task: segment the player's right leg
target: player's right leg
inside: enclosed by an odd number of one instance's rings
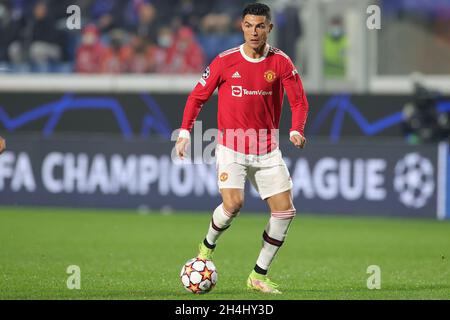
[[[220,189],[223,202],[215,209],[205,238],[199,246],[199,253],[198,257],[202,259],[207,259],[211,260],[213,251],[214,251],[218,239],[230,226],[232,221],[238,214],[243,204],[244,198],[244,194],[243,189],[233,188]]]
[[[219,145],[216,147],[216,157],[218,185],[222,198],[222,203],[215,209],[205,238],[199,246],[199,257],[203,259],[210,259],[215,248],[218,238],[222,235],[224,231],[228,229],[232,221],[238,214],[244,202],[244,190],[247,171],[246,166],[237,159],[234,151]]]

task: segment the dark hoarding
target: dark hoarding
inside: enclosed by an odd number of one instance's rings
[[[172,131],[180,126],[187,94],[175,94],[123,93],[119,94],[67,93],[58,94],[52,93],[0,93],[0,133],[27,132],[38,133],[47,137],[55,135],[72,133],[115,134],[125,137],[169,137]],[[308,94],[309,114],[305,133],[309,137],[318,136],[325,137],[334,142],[356,137],[402,137],[403,107],[414,100],[413,96],[405,95],[394,95]],[[203,107],[198,118],[209,128],[217,127],[217,96],[213,95]],[[291,114],[287,100],[285,98],[280,126],[280,135],[288,134],[291,122]],[[450,97],[440,97],[435,106],[438,114],[450,112]]]
[[[217,174],[214,160],[210,163],[189,160],[174,162],[171,157],[173,142],[164,140],[128,139],[95,136],[91,137],[82,136],[58,138],[44,138],[33,136],[13,136],[8,139],[8,151],[0,156],[0,205],[24,205],[82,207],[211,211],[221,202],[217,187]],[[411,146],[400,143],[381,143],[375,142],[334,144],[326,142],[310,142],[304,150],[295,149],[286,139],[280,147],[290,172],[293,183],[294,203],[298,213],[316,213],[437,218],[438,193],[441,179],[438,164],[438,145]],[[268,212],[267,206],[247,183],[247,192],[243,211]],[[212,142],[200,148],[200,152],[215,150]]]

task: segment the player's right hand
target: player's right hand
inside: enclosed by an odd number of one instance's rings
[[[176,143],[175,147],[177,156],[181,159],[185,159],[184,158],[186,154],[187,144],[189,143],[189,139],[185,138],[179,137],[176,142]]]
[[[1,137],[0,138],[0,155],[6,148],[6,144],[5,140]]]
[[[294,145],[295,147],[303,149],[305,145],[306,141],[306,140],[302,135],[296,134],[291,137],[290,136],[290,140]]]

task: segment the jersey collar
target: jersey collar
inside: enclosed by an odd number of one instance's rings
[[[244,44],[243,43],[240,47],[240,52],[243,58],[250,62],[255,63],[257,63],[262,61],[267,57],[270,47],[270,46],[267,42],[263,53],[263,54],[260,58],[256,58],[256,59],[248,57],[245,53],[243,48]]]

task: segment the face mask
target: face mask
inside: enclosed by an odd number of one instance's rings
[[[158,39],[158,45],[164,48],[167,48],[171,46],[172,44],[172,38],[169,36],[160,36]]]
[[[188,42],[186,41],[181,41],[178,45],[178,49],[182,50],[182,51],[186,50],[188,46]]]
[[[333,38],[338,38],[342,36],[343,35],[343,31],[341,27],[337,26],[336,27],[332,27],[330,30],[330,33]]]
[[[88,45],[92,45],[94,44],[96,40],[96,36],[94,34],[90,33],[83,35],[82,40],[83,44]]]

